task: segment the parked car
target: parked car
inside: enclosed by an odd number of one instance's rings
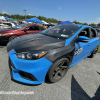
[[[0,29],[5,28],[11,28],[11,26],[3,24],[0,24]]]
[[[100,39],[100,26],[93,26],[93,28],[95,28],[97,30],[99,39]]]
[[[12,22],[3,22],[4,25],[9,25],[7,26],[12,27],[16,26],[16,24]]]
[[[3,28],[11,28],[17,25],[16,23],[8,22],[2,22],[0,25],[0,29]]]
[[[45,28],[39,25],[33,24],[22,24],[17,26],[16,26],[9,29],[0,29],[0,42],[4,43],[5,41],[7,43],[8,42],[19,36],[30,34],[32,34],[40,32],[44,30]]]
[[[81,25],[71,25],[73,24],[67,25],[65,24],[61,25],[62,24],[55,26],[45,30],[37,34],[25,35],[27,36],[20,37],[8,43],[7,48],[8,53],[9,57],[9,66],[11,73],[11,78],[14,80],[25,83],[30,84],[39,84],[45,82],[45,79],[48,79],[51,83],[56,82],[60,80],[64,77],[68,70],[70,68],[81,61],[82,60],[87,57],[89,57],[93,58],[98,50],[99,42],[98,32],[93,28],[89,26]]]

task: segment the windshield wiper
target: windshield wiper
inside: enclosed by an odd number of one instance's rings
[[[59,37],[51,35],[41,33],[41,34],[54,38],[59,39]]]

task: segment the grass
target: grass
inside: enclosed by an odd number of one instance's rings
[[[100,54],[100,43],[99,41],[99,46],[98,51]]]

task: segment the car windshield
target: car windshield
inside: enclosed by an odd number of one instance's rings
[[[11,28],[15,29],[19,29],[28,25],[30,24],[22,24],[20,25],[18,25]]]
[[[65,24],[67,25],[63,24],[65,25],[57,25],[48,29],[41,32],[41,34],[42,34],[56,38],[65,39],[69,38],[70,37],[76,33],[81,27],[82,26],[78,26],[74,24],[73,25]]]

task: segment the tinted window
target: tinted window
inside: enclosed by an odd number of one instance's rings
[[[91,38],[97,37],[96,36],[96,31],[93,29],[91,29]]]
[[[40,29],[41,31],[46,30],[42,27],[40,27]]]
[[[83,30],[79,33],[79,36],[85,36],[89,38],[90,38],[90,33],[89,28],[87,28]]]
[[[28,30],[29,31],[39,31],[39,26],[30,26]]]
[[[52,27],[41,32],[42,34],[46,35],[57,38],[67,39],[68,38],[75,34],[81,27],[82,26],[72,25],[57,25],[53,27]]]

